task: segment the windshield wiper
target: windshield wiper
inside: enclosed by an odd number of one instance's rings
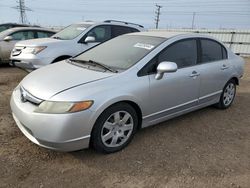
[[[98,62],[91,60],[88,61],[75,59],[70,58],[70,61],[84,63],[89,64],[91,64],[89,65],[94,64],[100,67],[104,68],[104,69],[114,73],[117,73],[118,71],[113,69],[108,66]]]
[[[106,70],[110,70],[108,71],[116,73],[119,71],[113,69],[106,65],[92,60],[89,60],[88,62],[98,65],[106,69]]]

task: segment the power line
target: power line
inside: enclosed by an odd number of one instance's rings
[[[28,23],[27,17],[26,15],[26,11],[31,11],[31,9],[25,6],[25,1],[23,0],[17,0],[19,1],[15,1],[19,4],[15,7],[13,7],[11,8],[17,9],[20,13],[20,22],[23,23]]]
[[[156,15],[156,19],[155,17],[156,25],[156,29],[158,29],[158,26],[160,19],[159,20],[160,14],[160,9],[163,7],[157,4],[155,5],[156,7],[156,13],[155,11]]]

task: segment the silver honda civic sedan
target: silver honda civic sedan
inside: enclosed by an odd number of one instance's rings
[[[236,86],[243,74],[244,60],[233,53],[220,42],[213,38],[198,34],[183,34],[167,32],[143,32],[124,35],[99,45],[73,58],[50,65],[35,71],[26,76],[14,90],[10,102],[14,120],[22,132],[33,142],[45,148],[63,151],[70,151],[82,149],[91,146],[98,151],[108,153],[119,151],[128,145],[136,132],[140,129],[207,106],[214,105],[221,109],[226,109],[233,103],[236,92]]]

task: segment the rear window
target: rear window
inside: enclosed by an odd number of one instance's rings
[[[125,34],[134,32],[138,32],[139,31],[133,28],[121,26],[112,26],[112,31],[113,37],[117,37],[117,36]]]
[[[222,60],[227,58],[227,54],[225,49],[222,45],[215,41],[208,39],[201,39],[201,50],[202,48],[201,60],[203,63],[217,61]]]

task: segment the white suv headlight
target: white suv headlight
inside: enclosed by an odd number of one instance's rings
[[[46,46],[38,46],[36,47],[25,47],[22,51],[22,53],[30,54],[34,54],[35,55],[39,53],[46,48],[48,47]]]
[[[60,113],[70,113],[82,111],[87,109],[91,107],[93,103],[94,102],[90,100],[90,101],[72,102],[60,102],[46,101],[42,102],[34,112],[41,113],[62,114]]]

